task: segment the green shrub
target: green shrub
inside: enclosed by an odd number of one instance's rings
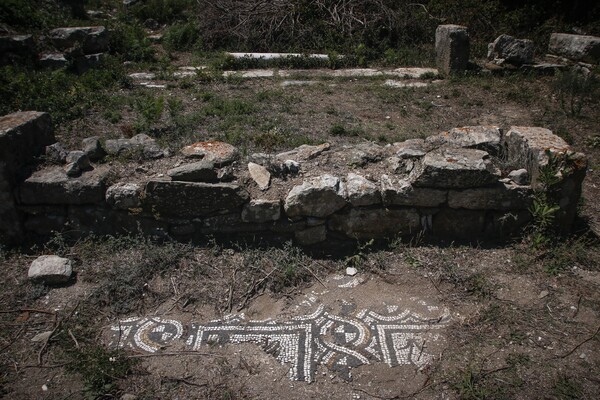
[[[594,99],[598,90],[599,84],[597,78],[592,74],[586,75],[575,69],[571,69],[568,71],[559,73],[554,83],[554,90],[557,95],[561,109],[568,115],[575,117],[580,116],[583,108],[591,103]]]
[[[0,111],[2,115],[21,110],[35,110],[49,112],[52,116],[54,122],[58,124],[65,121],[81,117],[85,111],[97,104],[102,104],[104,93],[119,85],[123,86],[128,83],[122,67],[118,61],[108,58],[104,69],[92,69],[81,75],[76,75],[64,70],[48,71],[36,71],[10,66],[0,68]]]
[[[148,19],[153,19],[161,23],[171,23],[176,20],[181,19],[192,10],[197,8],[197,4],[195,0],[144,0],[146,1],[141,1],[130,7],[129,10],[135,17],[141,21],[144,21]]]
[[[202,46],[202,43],[200,31],[196,23],[191,21],[192,22],[181,23],[177,23],[171,26],[167,31],[162,42],[166,50],[173,51],[185,51],[200,50]]]
[[[110,47],[111,53],[117,55],[123,60],[141,62],[150,62],[155,61],[155,52],[151,45],[143,28],[137,23],[127,24],[129,23],[120,22],[111,27],[110,42]]]

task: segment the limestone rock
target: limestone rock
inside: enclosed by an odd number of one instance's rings
[[[559,33],[552,33],[549,44],[549,52],[575,61],[580,61],[598,64],[600,63],[600,37]]]
[[[82,140],[82,144],[84,153],[88,156],[90,160],[95,161],[101,160],[106,154],[106,153],[102,147],[100,142],[100,138],[97,136],[92,136]]]
[[[252,223],[260,223],[274,221],[278,220],[281,215],[281,205],[279,200],[265,200],[255,199],[244,205],[242,212],[242,221]]]
[[[436,30],[435,38],[436,58],[437,67],[440,73],[444,75],[448,75],[463,71],[466,69],[469,60],[470,46],[469,36],[466,27],[457,25],[439,25]]]
[[[539,167],[548,164],[548,153],[555,155],[562,154],[570,151],[570,146],[561,138],[554,134],[548,129],[536,127],[511,127],[504,137],[503,146],[509,164],[525,168],[530,173],[532,184],[535,184],[539,175]]]
[[[496,126],[465,126],[467,127],[455,128],[447,132],[443,132],[438,135],[428,137],[425,142],[433,147],[439,147],[445,145],[456,147],[476,149],[482,150],[494,155],[499,154],[502,135],[500,128]]]
[[[67,156],[67,152],[61,144],[57,142],[51,145],[45,147],[45,154],[47,161],[56,164],[65,164]]]
[[[301,168],[301,164],[293,160],[285,160],[283,164],[285,170],[288,174],[295,175],[299,173]]]
[[[287,152],[277,154],[276,158],[283,160],[292,160],[297,162],[306,161],[316,158],[331,147],[329,143],[324,143],[320,145],[302,145],[297,148]]]
[[[467,188],[483,186],[497,182],[500,177],[500,172],[497,168],[493,166],[488,153],[480,150],[457,148],[443,148],[433,151],[427,154],[418,165],[414,168],[409,177],[414,186],[419,187],[448,188]]]
[[[121,182],[123,183],[118,183],[109,187],[106,192],[106,201],[112,208],[124,210],[140,207],[141,205],[141,201],[140,197],[142,192],[142,187],[136,183],[129,183]]]
[[[79,45],[81,48],[84,54],[94,54],[108,51],[109,37],[108,32],[104,26],[94,26],[92,27],[76,27],[56,28],[49,32],[49,37],[52,42],[58,49],[63,50]]]
[[[150,181],[146,184],[143,205],[158,218],[167,217],[176,217],[187,218],[204,216],[219,212],[231,212],[241,210],[241,206],[249,200],[249,193],[242,187],[235,184],[220,183],[214,184],[205,183],[170,181]]]
[[[384,205],[421,206],[419,207],[436,207],[446,202],[447,195],[447,191],[438,189],[415,187],[405,180],[401,179],[397,180],[385,174],[380,177],[381,194]]]
[[[460,191],[451,190],[448,195],[448,205],[452,208],[459,208],[477,210],[527,210],[532,203],[533,197],[533,190],[528,186],[522,186],[498,182],[497,184],[491,187],[468,189]]]
[[[348,201],[354,206],[365,206],[377,204],[381,204],[381,195],[378,186],[364,177],[354,173],[348,173],[346,180],[346,186]]]
[[[55,284],[64,283],[68,281],[73,273],[72,268],[72,261],[66,258],[59,257],[54,255],[43,255],[34,260],[31,264],[28,271],[28,279],[36,281],[41,281],[48,284]]]
[[[337,156],[344,160],[347,165],[357,167],[362,167],[370,163],[378,162],[383,159],[384,152],[382,147],[373,143],[361,143],[339,152]]]
[[[271,176],[268,170],[264,167],[258,164],[250,162],[248,164],[248,168],[250,176],[256,183],[261,190],[265,190],[269,188]]]
[[[39,61],[40,66],[44,68],[48,68],[55,69],[65,68],[69,66],[69,61],[65,57],[64,53],[45,53],[40,56]]]
[[[7,36],[0,36],[0,65],[12,64],[34,59],[36,54],[34,41],[32,35],[11,35]]]
[[[106,140],[105,145],[105,149],[108,154],[116,156],[122,155],[128,152],[140,152],[143,157],[149,159],[156,159],[164,156],[164,151],[157,145],[156,141],[147,135],[143,134],[139,134],[129,139],[114,139]]]
[[[59,167],[54,167],[42,170],[36,172],[22,183],[19,189],[19,196],[23,204],[58,204],[62,205],[77,204],[88,204],[101,203],[104,201],[105,187],[105,181],[109,172],[109,166],[99,166],[92,171],[86,172],[76,178],[71,178]]]
[[[417,234],[421,229],[419,215],[415,209],[371,209],[353,208],[346,214],[334,214],[329,221],[329,229],[340,232],[351,238],[362,239],[366,239],[397,236],[407,236]]]
[[[319,243],[325,241],[327,237],[327,228],[323,225],[312,227],[303,230],[299,230],[294,233],[296,240],[298,244],[303,246],[307,246]]]
[[[91,165],[88,156],[84,152],[80,151],[72,151],[67,154],[66,161],[67,164],[64,169],[68,176],[75,177],[73,176],[78,176],[84,171],[91,169]]]
[[[345,194],[344,188],[339,178],[327,174],[304,181],[302,185],[295,186],[289,193],[285,201],[285,211],[288,216],[292,218],[303,216],[325,217],[337,211],[346,205]]]
[[[408,159],[419,158],[425,155],[427,151],[431,150],[428,143],[427,143],[422,139],[410,139],[403,142],[396,143],[392,144],[396,152],[396,156],[402,159]]]
[[[210,160],[203,159],[201,161],[188,164],[185,164],[167,171],[167,175],[171,177],[175,181],[204,182],[216,182],[218,178],[214,163]]]
[[[522,168],[520,169],[511,171],[508,175],[508,178],[512,180],[515,183],[519,185],[527,185],[529,181],[529,173],[526,169]]]
[[[184,156],[190,158],[199,158],[209,160],[213,162],[215,166],[219,167],[230,164],[239,159],[240,155],[239,150],[235,147],[227,143],[216,141],[208,141],[204,142],[198,142],[185,147],[180,151]]]
[[[529,64],[533,63],[534,49],[534,44],[531,40],[525,39],[517,39],[511,36],[503,34],[496,38],[494,42],[488,45],[488,52],[487,56],[488,60],[493,61],[499,65],[506,63],[516,66],[520,66],[524,64]]]

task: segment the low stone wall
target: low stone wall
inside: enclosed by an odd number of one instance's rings
[[[238,235],[269,236],[283,239],[294,238],[299,244],[310,245],[333,239],[364,240],[387,237],[412,237],[423,234],[449,240],[500,240],[518,236],[531,219],[530,210],[536,190],[546,190],[549,173],[553,177],[548,197],[561,207],[556,216],[556,225],[568,231],[574,219],[586,168],[586,156],[572,151],[564,141],[545,128],[512,127],[506,133],[494,126],[459,127],[424,139],[416,139],[385,146],[367,143],[350,146],[307,145],[279,154],[253,154],[243,161],[237,148],[221,142],[200,142],[185,148],[172,157],[145,135],[101,143],[94,138],[84,140],[84,148],[58,157],[58,165],[46,165],[20,181],[14,166],[30,158],[30,154],[3,153],[4,184],[16,189],[3,213],[8,216],[14,229],[3,228],[5,236],[20,237],[23,232],[32,235],[49,235],[54,231],[75,235],[138,232],[183,240],[198,239],[211,235],[224,235],[235,239]],[[2,139],[18,137],[26,125],[37,128],[38,146],[28,146],[31,151],[51,141],[44,113],[22,113],[2,118],[5,124],[15,120],[16,128],[3,131]],[[148,158],[148,164],[123,167],[114,158],[108,163],[101,148],[112,154],[134,150]],[[47,158],[60,152],[60,145],[47,147]],[[94,165],[86,159],[88,155],[96,160]]]

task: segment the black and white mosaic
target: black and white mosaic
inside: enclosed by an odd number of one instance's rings
[[[396,306],[388,306],[382,314],[367,309],[357,310],[355,304],[344,302],[337,316],[321,304],[313,313],[281,322],[270,319],[261,321],[247,320],[243,314],[230,316],[203,324],[192,323],[184,326],[178,321],[157,317],[131,318],[123,320],[111,328],[111,346],[126,347],[152,353],[173,345],[186,350],[198,351],[206,346],[245,343],[256,343],[283,364],[290,365],[289,379],[312,382],[318,366],[323,365],[347,381],[352,379],[351,369],[363,365],[382,362],[391,367],[402,365],[412,365],[423,367],[433,360],[433,355],[427,352],[427,345],[440,339],[439,331],[447,325],[450,319],[449,311],[432,307],[440,313],[432,318],[407,310],[401,310]]]

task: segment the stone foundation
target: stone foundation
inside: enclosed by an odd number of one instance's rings
[[[3,241],[16,242],[24,236],[46,236],[58,231],[72,235],[138,233],[187,240],[200,240],[208,235],[222,235],[232,239],[242,236],[262,236],[284,240],[292,238],[301,245],[311,245],[334,239],[363,240],[424,235],[447,240],[503,240],[519,236],[532,218],[529,211],[536,190],[544,190],[549,168],[554,178],[547,196],[561,208],[556,215],[557,226],[567,232],[573,223],[587,165],[583,154],[573,152],[563,140],[544,128],[513,127],[506,131],[494,126],[462,127],[424,139],[414,139],[385,146],[367,143],[350,146],[307,145],[279,154],[253,154],[244,161],[236,148],[220,142],[203,142],[187,147],[178,155],[156,160],[160,150],[151,138],[130,141],[130,145],[154,148],[147,166],[131,165],[130,172],[121,176],[114,171],[127,171],[101,159],[73,175],[71,165],[47,165],[31,174],[20,176],[22,169],[42,147],[53,142],[47,113],[17,113],[2,118],[2,140],[14,144],[2,147],[2,220]],[[186,174],[175,173],[184,167]]]

